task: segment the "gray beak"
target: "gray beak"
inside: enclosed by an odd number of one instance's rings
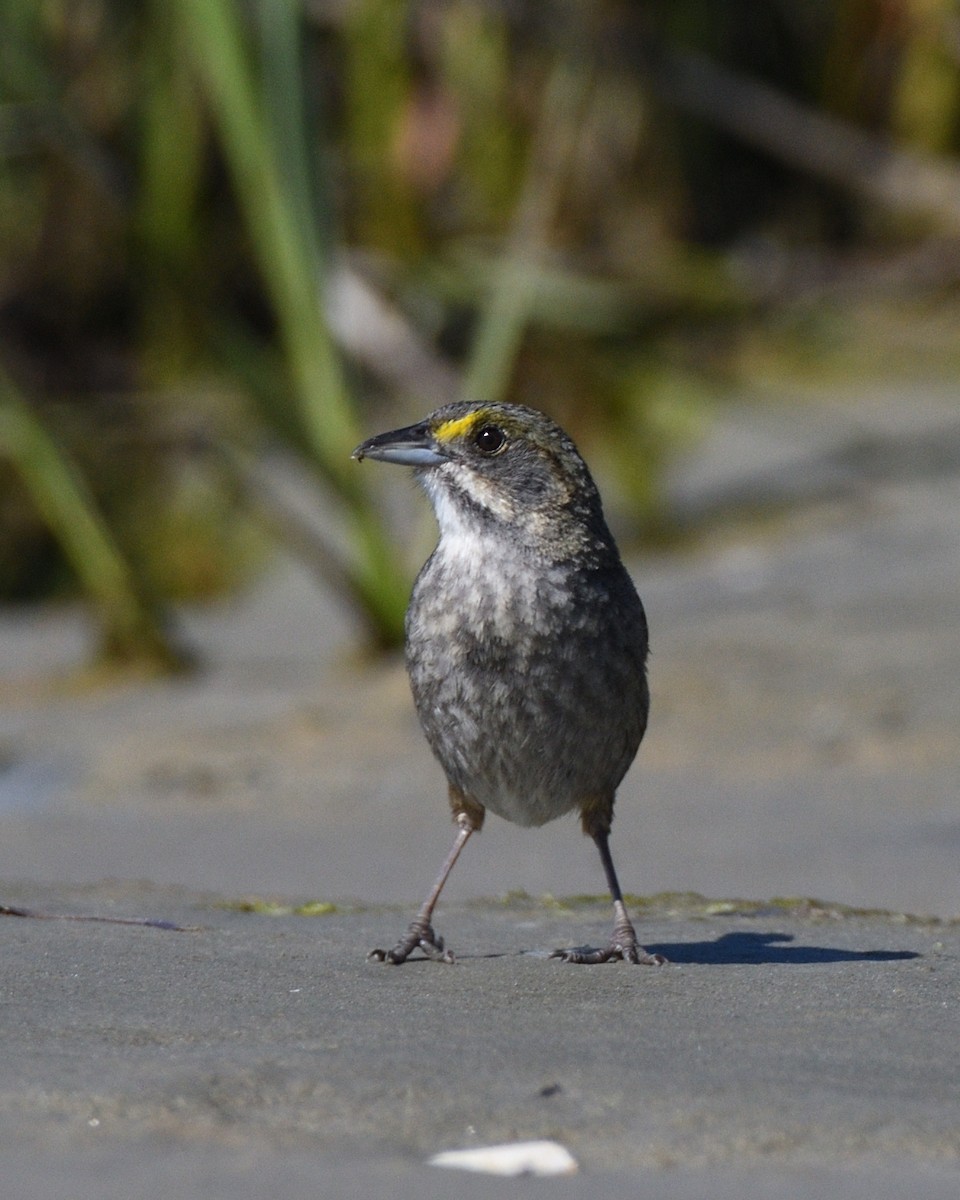
[[[422,467],[438,465],[446,460],[446,456],[440,451],[426,422],[371,437],[354,450],[352,458],[361,461],[366,458],[413,467]]]

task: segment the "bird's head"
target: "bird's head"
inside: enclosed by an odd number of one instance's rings
[[[517,544],[568,559],[609,540],[598,492],[588,469],[570,438],[551,420],[536,410],[514,404],[461,402],[442,407],[417,424],[375,436],[354,450],[354,459],[370,458],[413,467],[433,504],[442,535],[470,532],[512,537]]]

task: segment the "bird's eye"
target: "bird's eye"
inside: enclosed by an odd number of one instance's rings
[[[473,440],[476,447],[484,454],[493,455],[500,451],[506,445],[506,436],[502,429],[492,424],[484,424],[474,433]]]

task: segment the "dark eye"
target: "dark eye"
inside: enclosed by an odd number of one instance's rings
[[[502,449],[506,443],[506,435],[498,426],[491,424],[484,424],[474,433],[473,440],[476,447],[484,454],[493,455]]]

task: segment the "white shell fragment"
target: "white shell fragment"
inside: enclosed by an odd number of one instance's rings
[[[556,1142],[542,1140],[512,1143],[443,1152],[432,1156],[428,1161],[430,1165],[502,1176],[518,1176],[526,1174],[537,1176],[550,1176],[575,1173],[578,1168],[577,1162],[565,1147]]]

